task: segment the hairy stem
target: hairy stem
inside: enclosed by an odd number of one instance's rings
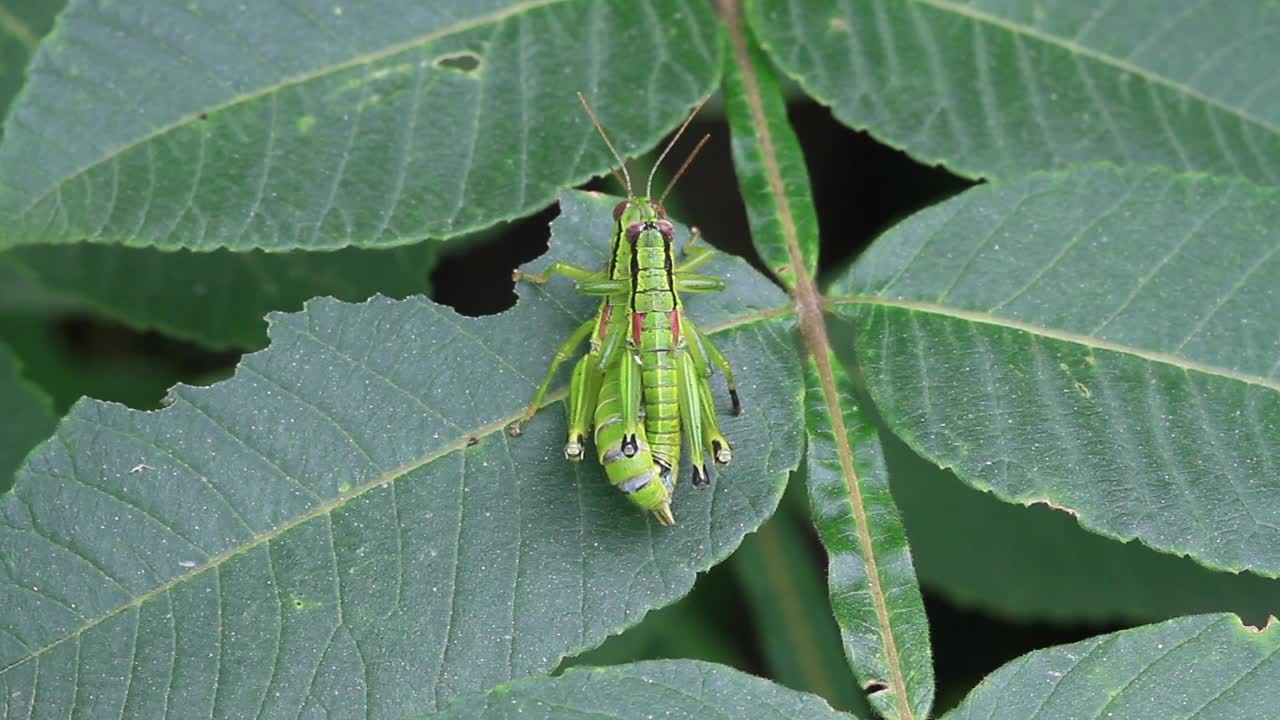
[[[896,645],[886,597],[868,523],[866,508],[856,474],[852,450],[831,363],[832,353],[825,322],[823,298],[805,265],[796,223],[784,185],[782,173],[765,113],[764,104],[748,47],[746,34],[737,0],[719,0],[719,7],[729,29],[735,59],[741,71],[745,93],[752,115],[755,137],[760,146],[764,168],[776,205],[779,225],[785,239],[793,283],[791,289],[804,346],[815,361],[827,409],[831,419],[836,449],[848,492],[858,542],[864,563],[885,655],[891,675],[887,680],[897,700],[899,716],[903,720],[914,720],[900,658]]]

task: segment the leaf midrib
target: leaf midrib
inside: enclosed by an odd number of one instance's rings
[[[925,313],[997,327],[1017,330],[1049,339],[1068,342],[1091,348],[1124,354],[1167,365],[1191,372],[1199,372],[1280,392],[1280,381],[1205,363],[1168,353],[1150,350],[1081,333],[1046,326],[980,311],[969,310],[922,301],[866,296],[833,296],[825,298],[827,307],[832,308],[844,305],[874,305]]]
[[[489,14],[477,16],[375,51],[356,55],[344,61],[318,67],[310,71],[287,77],[253,91],[232,97],[223,102],[198,109],[173,122],[159,127],[111,150],[60,179],[34,197],[20,212],[19,216],[25,216],[41,202],[62,187],[92,170],[149,141],[192,123],[204,115],[209,115],[253,100],[277,91],[358,66],[368,64],[455,34],[502,22],[511,17],[536,9],[564,3],[571,0],[526,0]]]
[[[391,482],[397,482],[406,475],[449,454],[465,448],[475,440],[503,431],[523,413],[523,406],[519,411],[479,427],[409,463],[395,468],[330,499],[289,521],[258,534],[212,557],[207,561],[133,598],[129,601],[79,626],[75,630],[0,668],[0,677],[11,669],[36,658],[69,640],[76,638],[100,624],[176,586],[220,565],[232,557],[278,537],[299,525],[332,512],[367,492]],[[795,310],[791,305],[749,313],[707,326],[705,333],[715,334],[794,314]],[[564,398],[568,390],[568,386],[561,386],[546,394],[540,410]]]
[[[876,554],[858,479],[840,397],[836,390],[831,347],[824,318],[825,300],[805,263],[779,160],[775,148],[761,91],[740,13],[739,0],[720,0],[721,12],[728,28],[761,156],[762,165],[774,200],[794,279],[791,294],[798,317],[801,338],[816,367],[832,426],[834,442],[855,523],[854,532],[860,547],[870,596],[879,626],[879,638],[889,670],[889,685],[897,702],[898,716],[903,720],[916,720],[909,701],[906,675],[903,670],[887,599],[880,576],[880,561]]]
[[[950,0],[912,0],[920,4],[931,6],[941,11],[953,13],[987,25],[1064,49],[1071,53],[1094,60],[1139,77],[1153,84],[1162,86],[1200,102],[1219,109],[1248,123],[1255,125],[1273,135],[1280,135],[1280,126],[1265,119],[1248,113],[1244,109],[1230,105],[1224,100],[1207,95],[1198,89],[1133,64],[1124,59],[1107,54],[1063,37],[1056,36],[1029,26],[996,16],[973,7],[958,5]]]

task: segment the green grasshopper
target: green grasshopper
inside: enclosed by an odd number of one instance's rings
[[[557,260],[541,276],[515,271],[514,278],[544,284],[553,273],[573,278],[580,293],[603,296],[598,314],[578,327],[558,349],[531,405],[510,428],[513,435],[536,413],[560,365],[590,336],[590,349],[574,368],[570,387],[568,437],[563,453],[572,462],[583,458],[585,436],[594,427],[598,457],[610,481],[636,505],[655,514],[662,525],[675,524],[670,506],[681,449],[681,431],[688,437],[694,486],[703,487],[709,483],[704,448],[718,466],[732,460],[732,447],[720,430],[709,383],[712,362],[725,374],[735,415],[742,411],[730,364],[709,338],[684,316],[680,292],[722,291],[724,279],[695,274],[696,269],[714,256],[712,249],[689,250],[698,237],[696,231],[685,249],[687,257],[677,265],[673,259],[674,227],[661,203],[709,137],[704,135],[657,201],[651,200],[651,184],[657,168],[699,110],[701,103],[688,117],[651,168],[644,197],[634,194],[625,163],[581,92],[578,97],[618,163],[627,198],[614,208],[615,229],[608,268],[595,272]]]

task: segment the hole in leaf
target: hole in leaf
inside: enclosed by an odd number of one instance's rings
[[[558,205],[553,205],[538,213],[517,221],[504,223],[468,236],[442,242],[442,256],[431,277],[432,299],[453,308],[461,314],[474,317],[502,312],[514,305],[516,298],[511,274],[513,269],[547,252],[550,221],[558,215]]]
[[[889,689],[886,683],[876,680],[867,681],[862,687],[866,691],[868,695],[876,695],[874,694],[885,692]]]
[[[467,51],[453,54],[440,56],[433,61],[433,65],[438,68],[456,71],[466,74],[470,74],[477,70],[481,63],[481,58],[478,54]]]

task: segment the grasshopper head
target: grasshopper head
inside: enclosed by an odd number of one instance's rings
[[[629,241],[634,244],[644,230],[658,230],[666,242],[671,242],[674,237],[674,226],[666,217],[666,212],[661,204],[646,197],[632,197],[619,203],[614,209],[613,216]]]

